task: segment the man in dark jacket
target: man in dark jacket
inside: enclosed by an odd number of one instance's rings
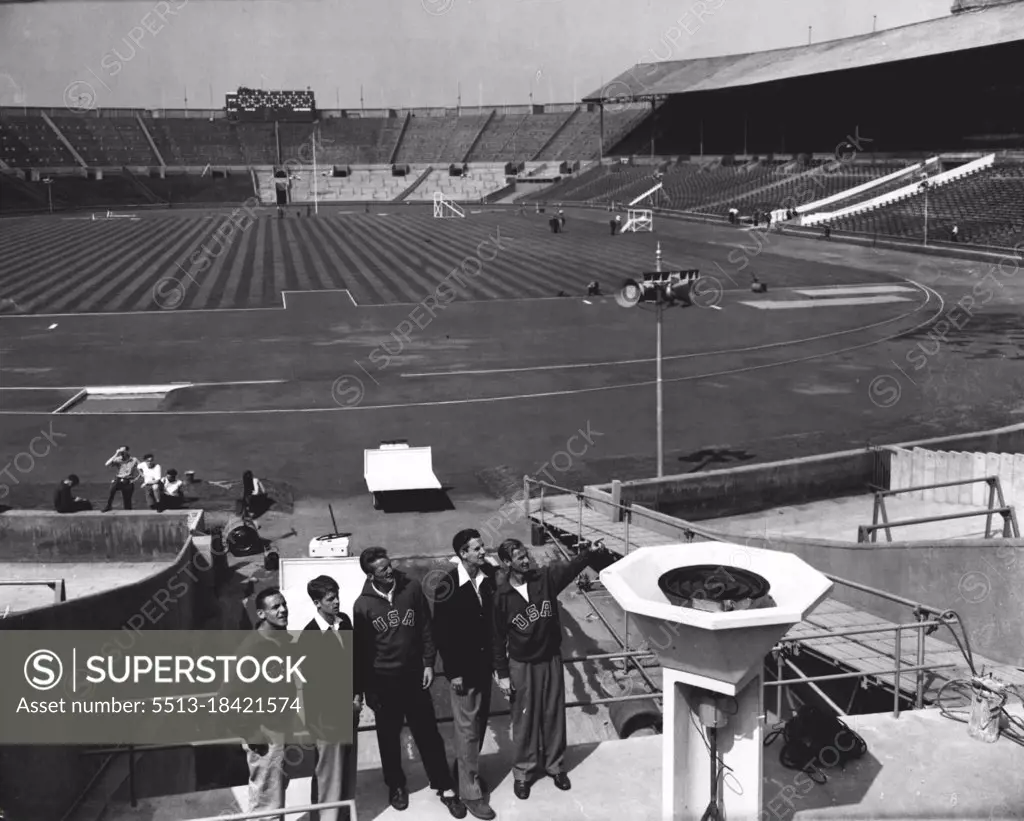
[[[316,760],[311,792],[311,804],[354,799],[357,770],[357,724],[362,705],[361,698],[354,694],[351,713],[338,701],[347,689],[333,674],[340,666],[331,665],[322,676],[311,679],[303,692],[305,723],[316,743]],[[321,641],[330,634],[340,647],[353,646],[352,624],[349,618],[339,607],[339,584],[330,576],[320,576],[308,582],[307,592],[317,609],[298,640],[299,650],[315,660],[328,650]],[[341,815],[339,807],[319,811],[318,821],[339,821]],[[351,730],[351,745],[339,742]]]
[[[432,635],[429,609],[420,584],[394,569],[386,551],[379,547],[369,547],[360,554],[360,566],[367,576],[363,591],[354,604],[355,667],[356,693],[364,694],[368,706],[374,711],[384,780],[389,790],[390,803],[397,810],[407,810],[408,799],[400,742],[403,723],[407,720],[432,788],[454,818],[464,818],[467,810],[455,792],[429,689],[433,681],[436,656]]]
[[[559,562],[538,570],[533,564],[528,548],[517,539],[507,539],[498,546],[498,555],[509,574],[498,586],[494,602],[494,665],[500,690],[510,699],[512,710],[512,733],[515,750],[513,770],[515,795],[521,799],[529,798],[531,785],[544,774],[551,775],[558,790],[570,790],[571,783],[563,768],[566,740],[564,672],[561,651],[562,632],[557,599],[559,593],[593,560],[588,544],[571,562]]]
[[[92,510],[91,504],[83,498],[74,496],[73,490],[79,483],[79,476],[72,474],[62,481],[54,495],[54,510],[59,513],[69,513]]]
[[[434,633],[450,685],[458,793],[471,814],[487,821],[496,815],[484,798],[484,789],[479,778],[479,754],[484,742],[489,714],[493,673],[491,641],[496,568],[487,561],[483,542],[477,529],[467,529],[457,533],[452,542],[455,553],[454,567],[443,575],[434,589]]]

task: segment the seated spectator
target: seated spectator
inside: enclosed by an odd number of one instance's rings
[[[148,453],[143,456],[143,462],[139,466],[141,481],[150,509],[160,510],[162,506],[163,487],[162,482],[162,467],[156,463],[153,454]]]
[[[74,496],[72,491],[79,483],[79,477],[72,473],[59,486],[54,495],[54,510],[61,514],[92,510],[92,504],[83,498]]]
[[[255,519],[267,511],[273,502],[268,496],[266,490],[260,481],[253,475],[252,471],[248,470],[243,473],[242,482],[243,487],[242,510],[243,514]]]
[[[163,501],[164,508],[173,510],[182,509],[185,503],[184,486],[184,482],[178,479],[177,469],[171,468],[167,472],[162,481]]]

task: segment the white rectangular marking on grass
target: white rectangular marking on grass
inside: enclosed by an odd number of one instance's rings
[[[810,308],[879,304],[912,301],[904,297],[892,296],[874,296],[875,297],[829,299],[825,300],[818,299],[762,301],[754,302],[744,300],[741,304],[760,309],[787,309]]]
[[[794,289],[794,293],[809,296],[835,296],[865,294],[903,293],[917,291],[913,287],[897,285],[883,285],[879,286],[849,286],[849,287]]]

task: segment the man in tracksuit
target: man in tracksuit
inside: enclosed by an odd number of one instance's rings
[[[498,548],[498,557],[509,572],[498,586],[494,603],[494,665],[500,690],[510,699],[512,710],[512,733],[515,750],[513,770],[515,795],[521,799],[529,798],[531,785],[544,774],[551,775],[558,790],[570,790],[571,783],[563,768],[566,739],[564,670],[560,650],[562,635],[557,596],[593,559],[588,545],[572,561],[556,563],[538,570],[533,566],[528,548],[517,539],[506,539]]]
[[[369,547],[360,554],[360,565],[368,580],[353,606],[355,650],[354,693],[365,695],[366,704],[373,710],[384,779],[388,788],[391,806],[400,811],[408,808],[408,796],[402,764],[401,735],[406,719],[432,787],[454,818],[464,818],[468,811],[455,792],[443,741],[438,731],[429,688],[433,682],[436,653],[432,636],[429,609],[421,585],[395,569],[383,547]]]
[[[479,777],[479,754],[484,742],[489,715],[493,674],[491,641],[492,625],[492,608],[497,568],[488,562],[480,534],[476,529],[466,529],[457,533],[453,540],[454,567],[442,575],[434,590],[434,633],[450,686],[458,789],[461,800],[475,817],[487,821],[497,817],[483,796],[486,791]]]

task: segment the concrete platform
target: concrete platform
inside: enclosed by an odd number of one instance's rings
[[[732,535],[793,536],[856,542],[859,525],[872,524],[875,498],[870,493],[795,506],[775,508],[755,513],[706,521],[701,523]],[[979,538],[984,536],[986,517],[978,516],[968,518],[892,528],[893,541]],[[977,510],[977,506],[891,497],[885,500],[889,522]],[[1002,530],[1002,516],[993,516],[993,525]],[[878,542],[886,540],[885,530],[878,532]]]
[[[68,600],[103,592],[138,581],[161,571],[171,562],[104,562],[98,563],[0,563],[0,579],[7,581],[32,580],[64,580],[66,596]],[[6,585],[0,585],[0,619],[5,613],[22,611],[54,604],[54,593],[52,588],[42,585]]]
[[[805,779],[778,763],[779,741],[765,749],[762,818],[783,821],[811,819],[847,819],[851,821],[882,819],[985,819],[1007,821],[1024,817],[1024,749],[1003,737],[993,746],[970,739],[965,725],[945,718],[935,709],[905,713],[897,720],[887,713],[854,717],[849,724],[867,741],[868,755],[843,770],[828,770],[828,782],[808,788]],[[536,784],[527,802],[514,797],[508,749],[483,757],[482,770],[492,789],[491,803],[499,818],[518,820],[556,818],[569,821],[660,820],[662,737],[650,736],[570,747],[567,759],[573,790],[562,794],[548,779]],[[141,801],[139,808],[111,808],[104,821],[177,821],[246,811],[246,791],[246,787]],[[451,817],[426,786],[420,767],[410,767],[410,808],[402,814],[388,807],[379,769],[361,767],[357,795],[358,821],[413,819],[417,821],[442,821]],[[309,799],[309,779],[298,779],[289,786],[288,804],[299,807]],[[290,815],[291,821],[310,821],[306,815]]]

